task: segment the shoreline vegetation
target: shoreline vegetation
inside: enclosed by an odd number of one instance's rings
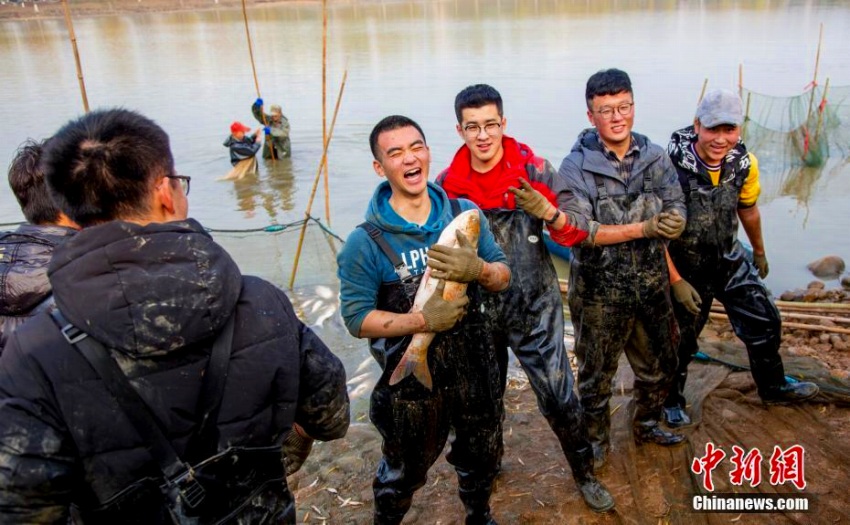
[[[74,18],[125,14],[190,11],[224,9],[232,9],[241,7],[241,0],[74,0],[70,5],[71,13]],[[3,0],[0,4],[0,20],[21,20],[62,19],[64,15],[62,4],[60,0],[18,1]],[[249,8],[261,5],[267,6],[282,4],[318,4],[321,0],[250,0]]]

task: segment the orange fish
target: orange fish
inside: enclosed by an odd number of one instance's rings
[[[431,331],[414,334],[410,343],[390,378],[389,384],[394,385],[411,374],[430,391],[433,387],[432,377],[427,362],[427,349],[436,334]],[[452,247],[458,247],[456,232],[460,231],[469,240],[473,247],[477,248],[480,230],[480,219],[478,209],[473,209],[461,213],[444,229],[439,238],[437,244]],[[431,278],[431,268],[428,266],[421,281],[415,297],[411,312],[421,311],[424,305],[436,291],[439,279]],[[460,283],[446,280],[442,298],[449,301],[460,298],[466,293],[467,283]]]

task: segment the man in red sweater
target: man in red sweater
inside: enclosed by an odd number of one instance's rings
[[[494,337],[501,368],[503,389],[507,370],[507,347],[511,348],[528,376],[537,397],[540,409],[557,436],[585,502],[593,511],[604,512],[615,506],[612,497],[593,473],[593,454],[582,419],[582,406],[573,391],[573,379],[563,342],[564,327],[563,308],[556,275],[549,253],[543,242],[544,222],[554,238],[564,244],[579,242],[588,234],[572,227],[554,204],[554,195],[550,188],[557,173],[549,162],[535,155],[529,147],[504,134],[506,123],[501,96],[492,86],[480,84],[467,87],[454,99],[458,134],[464,142],[449,167],[438,176],[437,181],[451,198],[466,198],[478,205],[487,217],[496,240],[506,254],[513,275],[509,289],[499,294],[485,294],[484,306]]]

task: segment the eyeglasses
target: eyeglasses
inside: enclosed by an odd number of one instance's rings
[[[501,127],[501,123],[496,122],[492,122],[484,125],[483,127],[477,124],[467,124],[463,129],[465,133],[469,136],[473,137],[477,137],[483,129],[487,135],[492,136],[497,134]]]
[[[603,120],[608,121],[612,119],[614,115],[615,109],[618,114],[622,116],[627,116],[631,114],[635,102],[629,102],[627,103],[622,103],[615,107],[610,107],[606,106],[596,112]]]
[[[166,175],[167,178],[174,179],[178,180],[184,193],[184,195],[188,196],[190,189],[190,185],[191,177],[189,176],[174,174]]]

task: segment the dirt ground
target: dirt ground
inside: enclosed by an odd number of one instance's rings
[[[73,18],[86,16],[107,15],[125,13],[176,11],[241,7],[241,0],[73,0],[69,2]],[[62,6],[59,0],[19,1],[14,3],[9,0],[0,0],[5,3],[0,4],[0,19],[18,19],[59,18],[64,16]],[[314,3],[319,0],[249,0],[249,6],[290,2]]]
[[[521,373],[513,375],[506,398],[505,453],[502,470],[491,501],[494,517],[502,524],[627,524],[813,523],[841,523],[850,521],[850,500],[846,496],[850,478],[850,405],[848,396],[824,396],[815,402],[791,407],[762,405],[749,372],[733,372],[727,366],[694,362],[686,393],[696,425],[684,431],[689,436],[685,445],[671,449],[648,444],[636,448],[630,434],[632,373],[623,358],[615,383],[615,395],[612,401],[612,452],[609,463],[599,475],[616,499],[616,511],[601,515],[589,511],[581,500],[556,439],[538,410],[534,395]],[[352,415],[356,421],[345,439],[317,445],[303,469],[289,479],[297,500],[299,523],[371,524],[372,500],[371,481],[380,453],[380,438],[363,413]],[[690,467],[695,457],[703,457],[707,441],[724,450],[727,456],[714,472],[715,493],[776,494],[808,497],[810,512],[781,514],[697,513],[690,509],[694,494],[708,493],[702,488],[702,477],[692,473]],[[453,470],[442,457],[430,471],[427,485],[417,493],[405,523],[463,524],[463,509],[456,494],[457,487]],[[790,484],[771,485],[769,459],[776,445],[784,449],[799,444],[805,449],[804,466],[805,490],[799,491]],[[733,487],[729,480],[733,444],[748,451],[757,447],[763,456],[761,485]],[[799,374],[843,388],[847,384],[823,363],[803,355],[792,355],[783,350],[787,374]],[[746,363],[746,354],[739,342],[726,342],[711,334],[721,328],[714,325],[701,346],[705,353],[727,361]]]

